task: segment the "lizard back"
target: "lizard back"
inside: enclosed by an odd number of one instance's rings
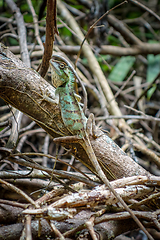
[[[57,88],[56,92],[59,96],[59,102],[63,121],[68,130],[74,135],[77,135],[83,139],[86,126],[87,118],[86,118],[78,101],[78,97],[75,93],[75,86],[76,76],[75,76],[73,71],[69,65],[56,56],[50,60],[52,75],[52,81],[53,85]]]

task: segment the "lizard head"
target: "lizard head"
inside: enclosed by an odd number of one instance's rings
[[[84,105],[83,109],[85,113],[85,111],[87,107],[87,93],[85,88],[82,82],[70,62],[63,57],[59,55],[57,55],[53,54],[51,60],[50,59],[51,73],[51,77],[53,86],[57,87],[56,88],[61,86],[62,88],[68,82],[72,83],[73,84],[74,82],[74,88],[75,86],[76,82],[76,78],[78,80],[82,88],[84,96]]]
[[[67,62],[62,56],[54,55],[53,55],[50,61],[51,71],[51,75],[52,83],[56,88],[64,84],[69,81],[74,74],[71,67],[69,66]]]

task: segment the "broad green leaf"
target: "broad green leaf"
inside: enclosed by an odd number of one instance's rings
[[[147,82],[152,83],[158,75],[160,72],[160,54],[159,54],[155,56],[152,54],[150,54],[147,56],[148,60],[147,75]],[[152,86],[154,87],[150,89],[147,93],[147,96],[149,100],[156,89],[156,86]]]
[[[160,54],[159,54],[155,56],[152,54],[150,54],[147,56],[148,60],[147,76],[147,82],[151,83],[152,82],[154,81],[157,76],[160,72]]]
[[[160,72],[160,54],[159,54],[155,56],[152,54],[150,54],[147,56],[148,60],[147,77],[147,82],[152,83]],[[154,86],[147,92],[147,96],[149,100],[156,89],[156,84],[154,84]],[[149,40],[149,43],[153,44],[154,43],[158,43],[157,41],[153,40]]]
[[[155,91],[157,87],[157,85],[155,84],[153,84],[153,87],[147,91],[147,97],[149,100]]]
[[[127,75],[129,71],[133,65],[135,61],[135,57],[129,56],[125,57],[121,57],[119,61],[113,69],[108,78],[112,81],[118,82],[122,82],[125,78]]]

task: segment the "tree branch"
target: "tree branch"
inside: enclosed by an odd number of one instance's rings
[[[0,47],[0,68],[1,72],[0,89],[0,96],[7,102],[24,113],[26,114],[38,124],[47,132],[53,137],[66,136],[70,135],[70,134],[65,127],[61,118],[58,103],[56,98],[55,100],[55,89],[48,83],[37,73],[30,68],[26,68],[24,64],[9,51],[5,46],[1,44]],[[102,168],[106,175],[111,179],[111,178],[108,174],[108,167],[117,178],[138,175],[148,175],[149,173],[142,168],[121,150],[108,136],[103,133],[98,129],[96,135],[101,136],[95,140],[91,139],[91,142],[96,155],[100,162]],[[89,165],[92,169],[95,174],[95,171],[82,147],[77,143],[73,144],[69,143],[67,144],[63,144],[64,148],[71,149],[71,154],[75,155],[84,165]],[[46,94],[53,102],[53,103],[46,101]]]

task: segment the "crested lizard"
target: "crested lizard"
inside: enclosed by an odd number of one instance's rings
[[[61,113],[62,119],[64,124],[71,134],[72,136],[65,137],[61,137],[54,139],[54,142],[61,143],[66,141],[75,142],[79,142],[88,155],[90,161],[97,173],[100,178],[119,201],[122,205],[130,214],[140,228],[145,232],[149,239],[153,239],[130,208],[127,205],[117,192],[113,188],[106,176],[102,170],[99,163],[102,162],[98,161],[93,149],[89,138],[90,126],[90,122],[94,123],[94,115],[90,113],[89,119],[86,118],[82,109],[80,105],[76,94],[75,93],[74,86],[76,79],[76,73],[74,69],[70,63],[66,59],[61,56],[57,55],[53,55],[50,61],[51,71],[51,75],[52,83],[56,88],[56,92],[59,96],[59,102]],[[89,167],[91,171],[94,171],[92,167],[87,165],[88,169]],[[112,171],[108,170],[111,175],[112,175]]]
[[[95,123],[94,122],[94,118],[93,114],[90,114],[88,121],[80,105],[79,100],[79,96],[75,92],[75,83],[76,77],[83,87],[83,85],[76,72],[70,63],[66,59],[61,56],[53,55],[52,59],[50,60],[51,72],[52,83],[56,88],[56,92],[59,96],[59,103],[61,111],[61,115],[64,123],[67,129],[73,136],[71,136],[56,138],[54,141],[64,142],[68,141],[72,142],[79,142],[87,154],[89,159],[96,158],[89,139],[90,130],[92,124],[92,129],[94,130]],[[112,179],[116,179],[115,175],[111,171],[106,164],[99,160],[100,163],[105,171]],[[83,162],[91,171],[95,173],[94,168],[92,163],[90,164]],[[83,88],[84,97],[86,98],[86,94]],[[86,100],[84,106],[84,111],[86,107]],[[93,137],[97,138],[96,137],[93,130]]]

